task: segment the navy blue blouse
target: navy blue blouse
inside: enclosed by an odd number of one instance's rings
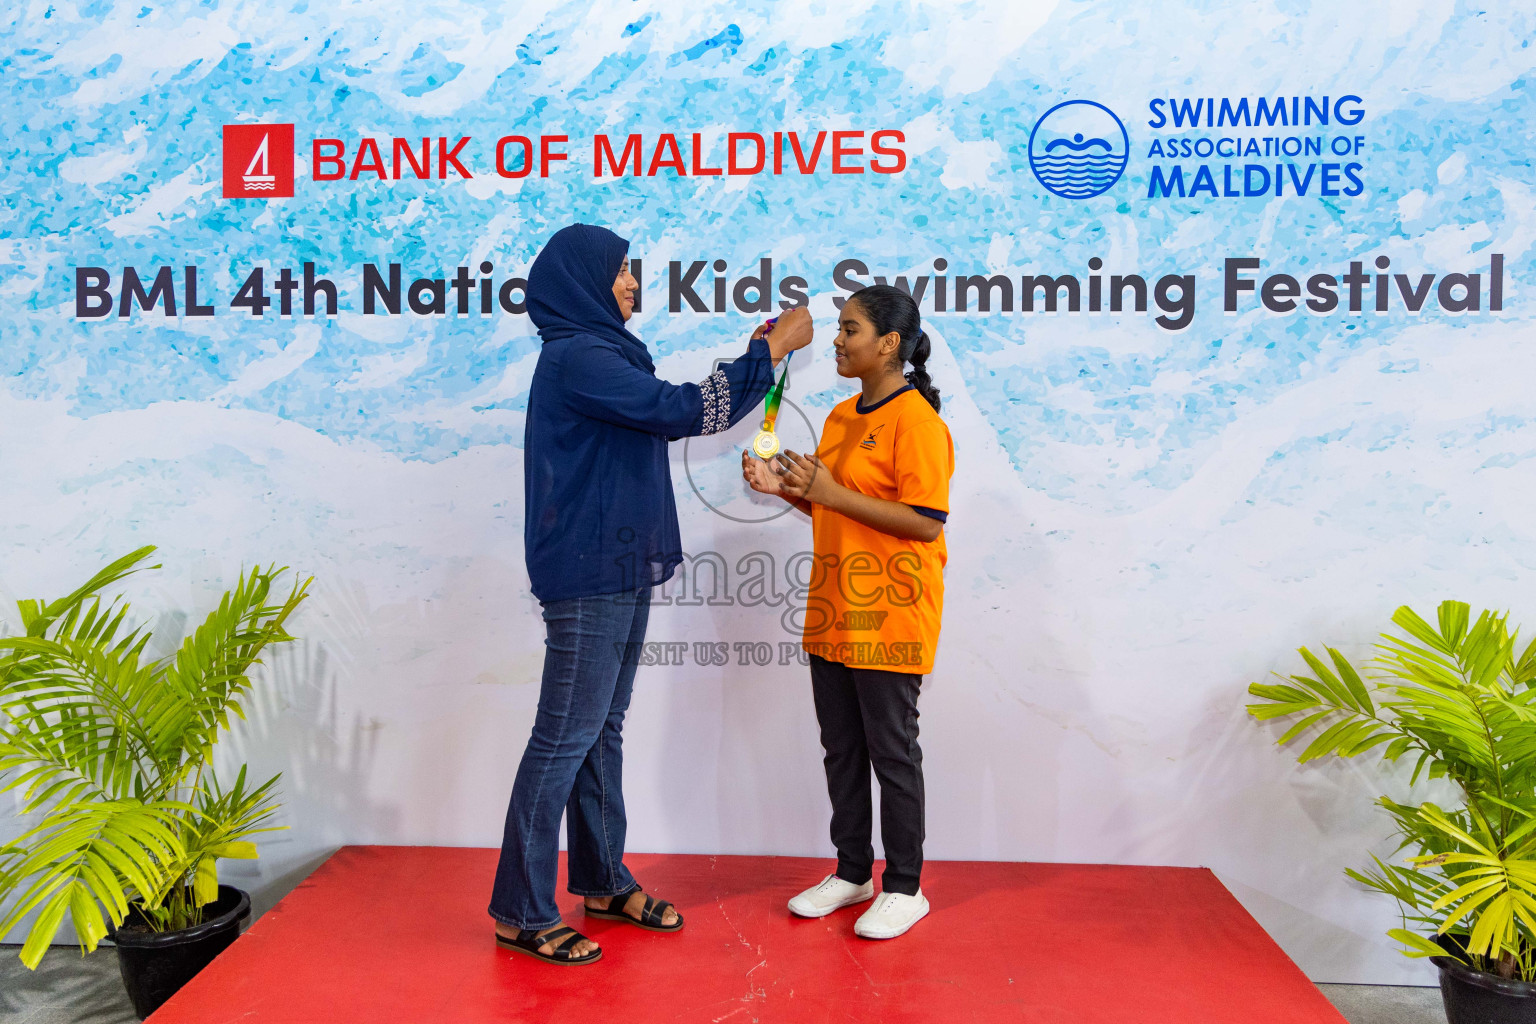
[[[668,457],[668,440],[720,432],[755,410],[774,379],[768,342],[754,339],[743,357],[722,365],[700,383],[670,384],[633,361],[617,344],[593,337],[577,336],[545,343],[536,366],[527,411],[525,442],[525,550],[533,593],[542,603],[635,589],[665,582],[683,559]]]
[[[701,382],[676,385],[657,379],[647,346],[628,331],[613,288],[627,254],[629,243],[605,228],[577,223],[555,233],[536,258],[528,276],[527,309],[544,342],[530,389],[525,428],[525,556],[534,595],[543,603],[643,588],[666,581],[683,558],[666,446],[669,439],[721,432],[747,415],[764,397],[774,378],[767,341],[753,340],[744,356],[719,367]]]

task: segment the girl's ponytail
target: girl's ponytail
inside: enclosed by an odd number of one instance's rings
[[[941,400],[939,391],[933,384],[925,367],[932,348],[927,333],[919,330],[917,338],[913,344],[911,353],[907,360],[912,368],[904,374],[905,378],[937,412],[941,409]]]

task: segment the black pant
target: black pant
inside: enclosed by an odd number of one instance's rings
[[[918,891],[923,858],[924,822],[924,789],[916,703],[922,675],[849,667],[811,654],[811,676],[832,809],[831,836],[838,852],[837,877],[858,885],[871,879],[873,864],[870,766],[880,783],[881,825],[886,858],[882,890],[914,896]]]

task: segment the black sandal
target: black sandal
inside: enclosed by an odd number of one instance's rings
[[[665,913],[669,909],[676,910],[669,901],[658,900],[645,893],[645,904],[639,919],[623,912],[623,908],[635,891],[611,897],[607,908],[597,909],[584,905],[585,912],[588,916],[623,921],[644,929],[659,932],[676,932],[683,927],[684,922],[680,912],[676,921],[671,925],[661,924]]]
[[[541,936],[537,930],[520,930],[515,940],[496,932],[496,940],[499,946],[521,952],[542,961],[564,965],[577,965],[593,963],[603,957],[601,948],[583,955],[574,955],[572,947],[586,937],[567,926],[561,926]],[[549,954],[540,953],[540,948],[554,940],[558,943]]]

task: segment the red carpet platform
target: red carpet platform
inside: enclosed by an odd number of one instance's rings
[[[788,898],[829,870],[825,860],[632,854],[626,861],[648,890],[675,901],[688,922],[682,933],[662,936],[618,923],[583,920],[576,898],[560,893],[566,920],[604,945],[604,960],[588,967],[553,967],[495,947],[486,906],[497,853],[484,849],[353,847],[343,848],[149,1020],[154,1024],[338,1024],[343,1021],[433,1024],[592,1022],[738,1024],[790,1022],[1024,1022],[1058,1024],[1342,1024],[1343,1019],[1208,870],[1194,869],[935,861],[925,865],[924,888],[934,908],[929,917],[900,939],[877,943],[854,937],[855,907],[815,922],[795,918],[784,908]]]

